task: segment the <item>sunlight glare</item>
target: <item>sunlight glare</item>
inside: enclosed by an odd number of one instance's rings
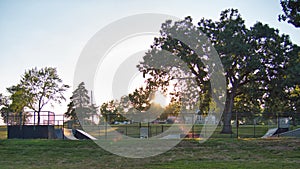
[[[154,96],[153,102],[159,104],[164,108],[170,103],[170,101],[169,97],[166,96],[168,95],[165,95],[158,91],[155,92],[155,98]]]

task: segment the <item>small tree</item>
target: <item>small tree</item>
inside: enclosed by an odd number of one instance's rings
[[[172,102],[168,105],[166,107],[164,111],[159,117],[160,120],[168,120],[166,119],[170,116],[174,116],[177,117],[179,115],[181,110],[181,106],[180,102],[174,102],[176,101]]]
[[[107,123],[112,123],[112,122],[120,120],[119,116],[120,117],[123,117],[118,110],[119,103],[115,102],[117,101],[112,100],[106,103],[103,103],[100,108],[101,115],[102,115]]]
[[[2,108],[1,109],[1,115],[5,123],[14,124],[25,124],[29,115],[29,113],[28,112],[24,112],[24,108],[28,105],[26,104],[31,101],[30,98],[26,97],[25,92],[18,84],[17,86],[13,86],[9,88],[7,88],[7,90],[10,94],[10,97],[2,96],[1,101]]]
[[[9,103],[9,98],[1,94],[0,95],[0,104],[1,110],[0,108],[1,116],[2,118],[4,123],[6,123],[10,120],[7,118],[9,118],[8,116],[11,111],[12,113],[11,107]]]

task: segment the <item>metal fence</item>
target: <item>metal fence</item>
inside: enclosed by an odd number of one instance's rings
[[[167,131],[171,126],[188,126],[190,129],[190,131],[186,133],[188,138],[192,137],[193,138],[203,135],[206,133],[212,133],[211,138],[258,138],[263,136],[267,133],[269,129],[274,128],[280,128],[284,131],[293,130],[299,127],[300,123],[300,119],[297,114],[281,113],[267,113],[263,114],[247,113],[232,113],[232,118],[230,127],[232,132],[229,134],[222,134],[221,132],[224,126],[223,125],[222,120],[218,123],[216,127],[212,127],[208,124],[205,125],[206,118],[213,118],[196,114],[193,115],[194,125],[185,124],[185,123],[176,122],[167,119],[163,121],[145,122],[119,121],[110,120],[116,115],[113,115],[110,119],[109,124],[102,123],[105,119],[97,125],[97,127],[91,131],[95,136],[102,136],[109,135],[109,131],[108,129],[116,131],[124,135],[136,138],[141,137],[145,137],[142,130],[146,130],[147,137],[151,137],[156,136]],[[219,119],[214,119],[217,121]]]
[[[28,112],[12,113],[7,113],[4,118],[4,122],[9,126],[22,125],[63,125],[63,123],[65,120],[63,115],[55,115],[53,112],[49,111],[42,111],[39,113],[36,111],[26,111]]]
[[[211,138],[258,138],[263,136],[272,128],[287,128],[287,130],[292,130],[300,128],[300,119],[298,114],[284,113],[262,114],[248,113],[232,113],[231,128],[232,132],[229,134],[223,134],[221,133],[223,126],[222,119],[218,126],[212,130],[209,124],[204,125],[206,117],[195,114],[193,117],[195,124],[190,127],[190,131],[186,133],[189,138],[201,137],[201,134],[212,133]],[[103,138],[108,135],[111,130],[116,131],[121,134],[131,137],[137,138],[144,137],[146,132],[147,137],[153,137],[165,132],[172,126],[176,126],[180,127],[188,124],[177,122],[173,120],[165,120],[150,122],[144,122],[120,121],[118,122],[114,121],[109,124],[104,123],[106,119],[102,118],[99,123],[95,123],[92,130],[87,132],[96,137]],[[45,116],[45,118],[41,118],[42,125],[51,125],[55,128],[83,129],[87,129],[81,125],[88,126],[88,125],[81,124],[77,121],[71,121],[63,117],[57,118],[60,116],[50,117],[53,114],[44,112],[47,114],[41,114],[41,117]],[[30,116],[30,119],[23,123],[20,117],[18,123],[14,115],[15,121],[7,122],[7,126],[14,125],[37,125],[36,115],[33,112],[33,116]],[[0,138],[4,138],[3,134],[7,128],[3,126],[0,129]],[[90,120],[87,124],[92,122]]]

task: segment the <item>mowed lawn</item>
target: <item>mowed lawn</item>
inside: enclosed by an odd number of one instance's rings
[[[300,139],[284,138],[262,139],[247,139],[221,138],[213,138],[201,144],[197,141],[191,140],[185,140],[171,150],[163,154],[153,157],[142,159],[133,159],[121,157],[110,153],[97,146],[94,142],[87,140],[76,141],[64,140],[32,140],[0,139],[0,168],[78,168],[171,168],[248,168],[299,168],[300,164]]]

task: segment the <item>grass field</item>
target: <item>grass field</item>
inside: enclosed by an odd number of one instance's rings
[[[5,125],[0,127],[0,169],[5,168],[99,168],[171,168],[169,169],[178,168],[251,168],[299,168],[300,162],[300,139],[286,138],[274,138],[270,139],[248,138],[247,137],[253,137],[253,126],[245,126],[239,127],[239,135],[242,136],[241,139],[235,139],[236,134],[230,135],[223,135],[219,134],[221,128],[218,128],[211,139],[202,144],[194,140],[185,140],[171,150],[163,154],[153,157],[142,159],[133,159],[121,157],[110,153],[97,146],[94,142],[87,140],[74,141],[66,140],[45,140],[39,139],[33,140],[7,139],[7,134]],[[267,126],[256,126],[256,137],[260,137],[268,130]],[[203,127],[201,126],[195,126],[194,130],[197,132]],[[133,132],[133,134],[138,134],[132,129],[128,127],[127,132]],[[125,130],[120,126],[114,126],[119,130]],[[233,127],[233,132],[237,131]]]
[[[300,139],[277,138],[264,140],[262,139],[240,139],[222,138],[220,139],[210,139],[206,142],[202,144],[192,140],[185,140],[171,150],[163,154],[153,157],[142,159],[131,159],[117,156],[105,151],[96,145],[94,142],[86,140],[79,141],[57,140],[21,140],[13,139],[9,140],[5,139],[0,141],[0,168],[134,168],[217,168],[299,168],[300,162]]]

